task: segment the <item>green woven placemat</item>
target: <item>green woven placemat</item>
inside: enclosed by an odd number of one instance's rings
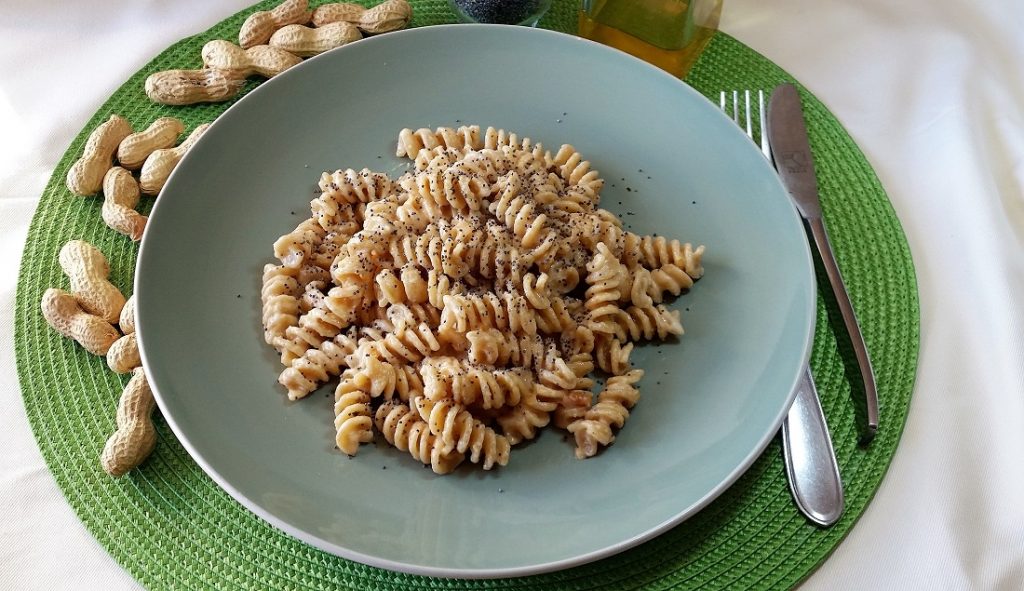
[[[805,92],[809,129],[817,163],[825,213],[841,267],[862,325],[877,375],[882,424],[877,438],[867,447],[858,446],[858,398],[847,377],[856,373],[831,327],[842,327],[829,300],[820,295],[812,365],[833,436],[845,484],[846,512],[830,530],[811,526],[799,515],[789,495],[777,439],[738,482],[699,514],[657,539],[603,561],[565,571],[527,578],[468,582],[433,579],[389,572],[334,557],[282,534],[240,506],[212,482],[190,458],[163,421],[157,417],[159,441],[153,456],[139,469],[120,479],[111,479],[99,468],[98,455],[114,426],[115,405],[126,379],[109,372],[102,358],[92,356],[46,327],[37,308],[46,287],[67,285],[57,263],[57,252],[65,241],[79,237],[97,245],[109,258],[113,282],[129,293],[138,247],[104,226],[100,218],[101,200],[76,198],[63,186],[67,168],[80,153],[88,132],[114,112],[126,116],[138,130],[159,116],[174,115],[192,126],[214,119],[228,104],[184,107],[154,106],[142,92],[146,75],[164,69],[201,67],[200,47],[211,38],[234,39],[246,14],[273,5],[271,0],[223,21],[207,31],[171,46],[117,90],[90,120],[62,158],[44,192],[29,231],[18,282],[16,310],[16,356],[24,403],[38,444],[63,493],[87,528],[119,563],[148,588],[334,589],[338,588],[507,589],[545,589],[788,588],[802,580],[825,559],[855,523],[879,485],[900,438],[915,374],[919,332],[917,291],[911,258],[898,220],[869,164],[845,131],[821,103]],[[792,78],[765,58],[726,35],[718,34],[687,80],[701,92],[714,97],[720,89],[773,87]],[[414,27],[453,21],[445,1],[415,1]],[[541,26],[569,32],[575,31],[575,0],[557,0]],[[152,201],[144,198],[141,208],[147,212]]]

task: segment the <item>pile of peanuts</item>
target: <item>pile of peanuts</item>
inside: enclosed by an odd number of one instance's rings
[[[133,373],[120,398],[117,413],[117,431],[108,439],[101,456],[101,465],[106,472],[114,476],[120,476],[137,466],[150,454],[156,444],[156,433],[151,417],[155,403],[141,363],[135,330],[134,298],[127,300],[118,288],[109,282],[109,264],[102,252],[90,243],[80,240],[71,240],[62,247],[58,257],[60,266],[70,283],[70,292],[60,288],[49,288],[43,294],[41,304],[42,314],[49,325],[62,335],[74,340],[92,354],[104,356],[110,369],[118,374]]]
[[[135,241],[141,240],[148,218],[135,210],[141,194],[158,195],[171,172],[184,155],[206,130],[210,124],[199,125],[180,145],[174,146],[184,129],[184,124],[174,117],[162,117],[152,122],[147,129],[134,133],[131,124],[120,115],[114,115],[92,131],[87,140],[82,155],[70,168],[67,175],[67,187],[73,194],[85,197],[94,195],[102,190],[104,202],[101,212],[104,222],[111,228]],[[138,171],[138,180],[133,176],[132,171]]]
[[[98,248],[84,240],[70,240],[60,250],[58,261],[70,283],[70,292],[57,288],[49,288],[43,294],[41,304],[42,316],[54,330],[78,343],[92,354],[105,356],[110,369],[118,374],[133,373],[120,398],[116,416],[117,430],[108,439],[100,458],[103,469],[112,476],[121,476],[139,465],[154,449],[157,436],[151,417],[155,402],[141,362],[135,330],[134,298],[127,300],[118,288],[109,282],[109,262]],[[135,209],[142,193],[157,195],[175,166],[210,125],[198,125],[180,145],[175,145],[185,125],[174,117],[160,117],[143,131],[134,132],[130,123],[120,115],[113,115],[90,133],[80,158],[69,168],[65,184],[73,194],[85,197],[102,192],[104,200],[100,214],[107,226],[134,241],[141,240],[148,220]],[[138,170],[138,180],[132,172]]]
[[[271,10],[252,13],[242,24],[237,45],[225,40],[210,41],[202,49],[203,70],[166,70],[149,75],[145,83],[146,94],[154,102],[170,105],[184,105],[197,103],[226,101],[238,95],[246,79],[254,75],[270,78],[301,62],[305,58],[360,40],[364,34],[375,35],[405,28],[412,18],[412,8],[406,0],[388,0],[369,9],[354,3],[330,3],[310,11],[307,0],[286,0]]]
[[[202,48],[203,70],[171,70],[152,74],[145,82],[146,95],[156,103],[172,105],[225,101],[237,96],[248,76],[273,77],[309,57],[363,38],[363,34],[374,35],[404,28],[412,19],[412,9],[406,0],[388,0],[369,9],[350,3],[331,3],[309,10],[307,0],[286,0],[272,10],[254,12],[242,24],[237,45],[225,40],[212,40]],[[110,267],[102,251],[84,240],[71,240],[63,246],[57,258],[70,283],[70,292],[59,288],[47,288],[41,299],[42,316],[55,331],[75,341],[92,354],[104,356],[112,372],[133,374],[123,391],[116,412],[117,430],[109,437],[99,460],[105,472],[118,477],[140,465],[154,449],[157,437],[152,418],[155,402],[140,359],[135,330],[134,297],[127,301],[119,289],[108,281]],[[80,158],[68,170],[66,185],[73,194],[86,197],[102,193],[104,200],[100,215],[108,227],[136,242],[142,238],[148,219],[136,210],[141,194],[158,195],[175,166],[211,124],[198,125],[179,145],[178,140],[186,126],[174,117],[159,117],[143,131],[135,132],[127,119],[115,114],[90,133]]]
[[[377,34],[404,28],[412,18],[412,9],[406,0],[388,0],[369,9],[350,3],[325,4],[313,10],[308,10],[308,0],[286,0],[272,10],[255,12],[244,21],[239,34],[240,46],[224,40],[212,40],[202,48],[203,70],[170,70],[151,74],[145,84],[147,95],[155,102],[171,105],[224,101],[236,96],[248,76],[257,75],[270,78],[299,63],[302,59],[362,38],[362,33]],[[103,190],[102,218],[109,227],[135,241],[141,239],[148,218],[135,210],[141,193],[157,196],[175,166],[210,125],[201,124],[178,146],[177,140],[184,130],[184,123],[173,117],[161,117],[151,123],[147,129],[134,133],[131,124],[120,115],[113,115],[90,134],[80,159],[73,164],[67,175],[67,187],[78,196],[92,196]],[[317,28],[305,27],[312,22]]]

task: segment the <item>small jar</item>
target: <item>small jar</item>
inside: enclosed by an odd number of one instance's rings
[[[484,23],[509,24],[535,27],[542,16],[547,12],[551,5],[551,0],[448,0],[451,6],[460,21],[471,23]]]
[[[723,0],[582,0],[579,16],[579,32],[580,36],[617,48],[651,63],[679,77],[686,76],[718,29]]]

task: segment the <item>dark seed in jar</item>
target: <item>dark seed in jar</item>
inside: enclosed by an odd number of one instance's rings
[[[478,22],[485,23],[518,24],[537,12],[542,4],[542,0],[455,0],[455,2],[467,16]]]

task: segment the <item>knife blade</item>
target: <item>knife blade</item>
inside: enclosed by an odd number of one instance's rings
[[[876,384],[870,358],[856,316],[830,243],[826,226],[822,215],[815,169],[798,89],[791,84],[782,84],[775,89],[770,98],[767,115],[767,134],[779,176],[809,228],[833,291],[856,356],[864,386],[866,402],[867,428],[864,434],[866,440],[872,438],[878,429],[878,404]]]

